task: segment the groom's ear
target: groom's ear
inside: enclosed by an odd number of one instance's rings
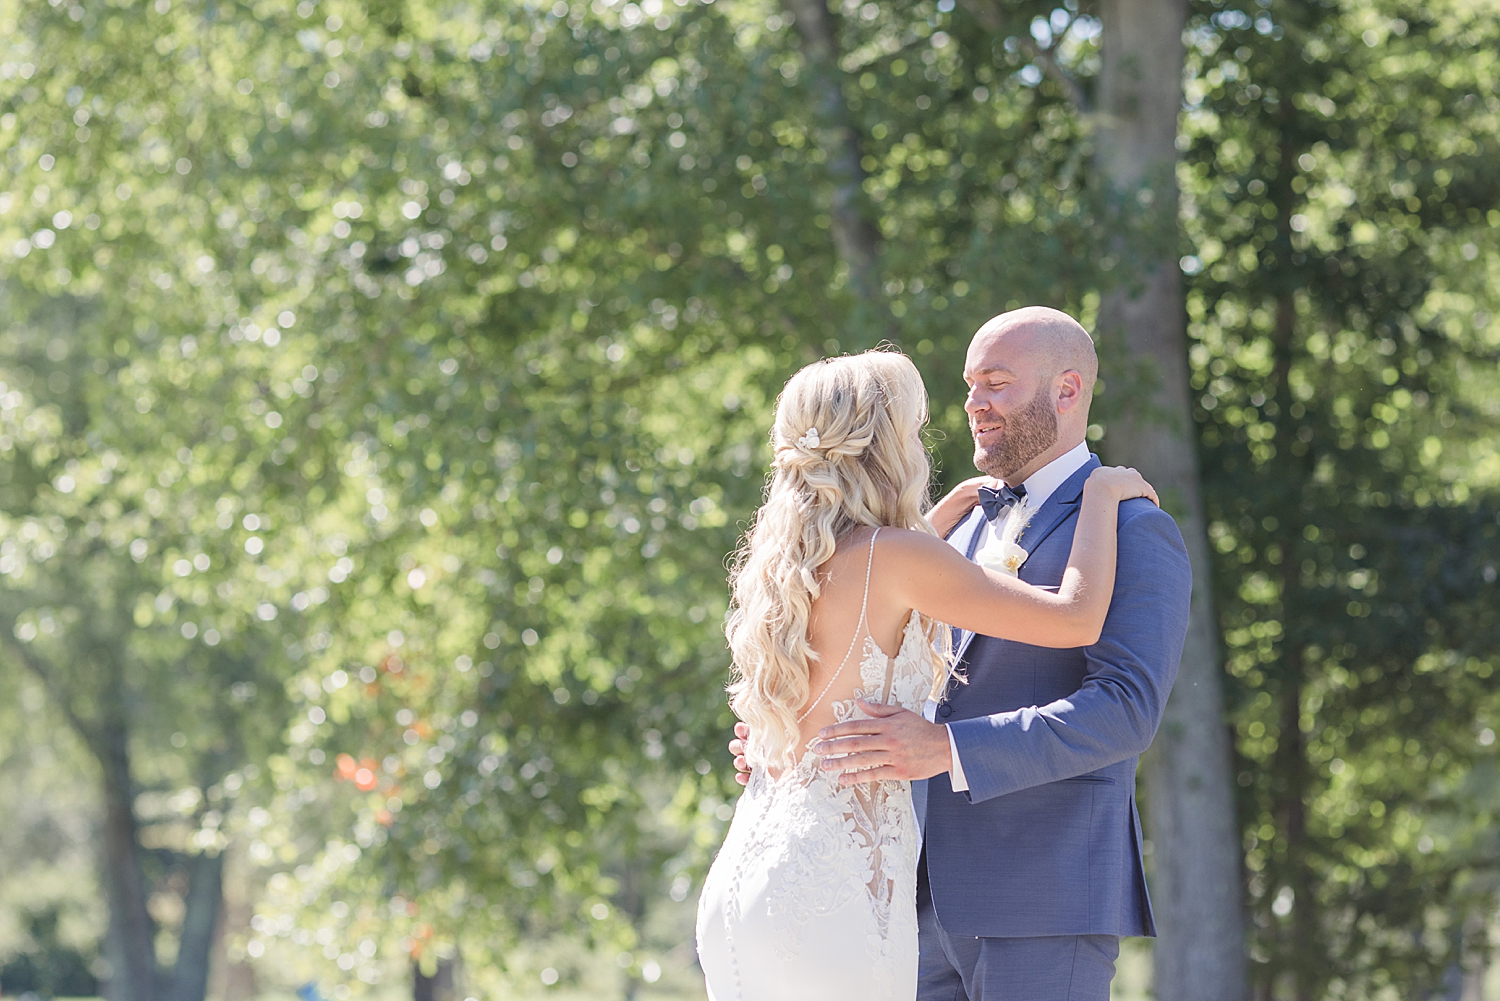
[[[1082,376],[1077,370],[1066,370],[1057,377],[1055,389],[1057,411],[1061,414],[1070,414],[1076,411],[1080,405],[1087,407],[1087,402],[1084,392],[1084,381]]]

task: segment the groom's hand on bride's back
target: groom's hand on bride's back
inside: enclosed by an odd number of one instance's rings
[[[743,722],[737,722],[734,728],[735,738],[729,742],[728,749],[732,756],[736,772],[736,781],[742,785],[747,785],[750,769],[745,755],[746,741],[749,735],[748,725]]]
[[[823,759],[821,766],[825,771],[840,772],[840,785],[847,785],[884,780],[917,780],[948,772],[952,764],[952,754],[946,727],[926,720],[923,716],[899,707],[867,702],[861,698],[858,704],[871,718],[850,720],[827,727],[819,732],[819,741],[811,749]]]

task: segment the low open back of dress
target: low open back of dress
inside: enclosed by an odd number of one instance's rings
[[[846,997],[885,1001],[912,1001],[915,995],[917,946],[915,891],[918,836],[908,783],[884,781],[841,786],[835,773],[821,771],[818,757],[808,750],[794,767],[774,777],[761,767],[754,768],[700,898],[697,928],[699,955],[712,1001],[795,1001]],[[877,531],[872,537],[861,613],[849,651],[860,650],[858,685],[852,698],[834,701],[836,720],[859,718],[858,698],[920,712],[931,684],[931,655],[919,615],[910,613],[895,656],[888,656],[869,634],[866,613]],[[832,687],[837,671],[809,711]]]

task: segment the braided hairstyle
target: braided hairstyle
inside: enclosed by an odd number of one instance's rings
[[[840,540],[858,526],[895,527],[935,534],[925,516],[931,467],[919,434],[927,418],[927,397],[921,377],[911,361],[897,351],[878,350],[816,362],[792,376],[778,399],[771,437],[774,460],[765,500],[735,558],[731,574],[732,601],[726,631],[733,658],[731,707],[751,727],[749,761],[770,767],[793,766],[800,751],[797,715],[810,697],[810,663],[818,657],[807,640],[812,605],[821,592],[816,571],[833,556]],[[947,626],[923,619],[933,643],[934,686],[946,675]]]

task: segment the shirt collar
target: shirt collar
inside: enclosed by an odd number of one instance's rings
[[[1026,508],[1033,511],[1038,510],[1063,483],[1089,461],[1091,454],[1086,442],[1081,442],[1075,447],[1039,469],[1023,482]]]

